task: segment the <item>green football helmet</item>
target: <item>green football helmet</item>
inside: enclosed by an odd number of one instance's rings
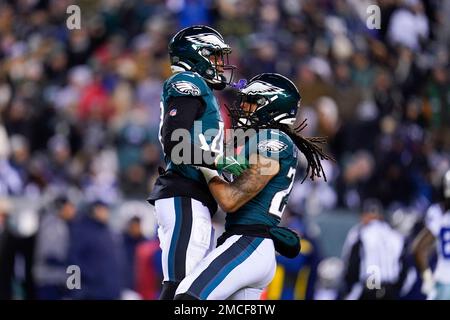
[[[232,107],[228,108],[231,118],[233,127],[258,129],[269,128],[279,128],[280,125],[292,125],[295,121],[297,112],[300,105],[301,96],[295,84],[287,78],[279,74],[273,73],[264,73],[254,77],[239,90],[239,99]],[[242,103],[256,104],[256,109],[252,112],[247,112],[240,107]]]
[[[224,89],[226,85],[230,84],[233,76],[233,72],[236,67],[229,64],[228,56],[231,52],[231,47],[225,43],[223,38],[219,32],[207,26],[198,25],[185,28],[177,33],[172,39],[169,44],[169,53],[172,72],[191,71],[197,72],[201,76],[215,89],[219,90]],[[222,73],[226,70],[230,70],[231,75],[228,80]],[[211,56],[215,57],[215,63],[210,60]],[[223,72],[218,70],[223,68]]]

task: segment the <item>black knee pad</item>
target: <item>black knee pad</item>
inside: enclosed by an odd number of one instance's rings
[[[186,293],[184,293],[176,295],[174,300],[198,300],[197,298],[193,296]]]
[[[175,295],[176,290],[179,284],[179,282],[165,281],[164,280],[162,290],[160,295],[159,300],[173,300]]]

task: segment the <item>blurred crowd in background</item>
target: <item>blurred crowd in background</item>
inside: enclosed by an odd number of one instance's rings
[[[0,298],[83,299],[157,298],[160,282],[158,247],[152,209],[145,201],[163,161],[158,136],[160,113],[159,102],[163,81],[171,75],[167,47],[169,39],[181,28],[196,24],[206,24],[217,29],[233,49],[230,59],[238,68],[237,78],[249,78],[261,72],[277,72],[292,78],[302,95],[300,119],[309,119],[304,135],[326,135],[329,142],[328,150],[337,161],[324,164],[328,180],[296,182],[291,195],[287,222],[304,236],[303,253],[295,262],[287,261],[284,269],[293,271],[291,292],[283,295],[268,291],[266,297],[293,299],[336,297],[327,293],[327,288],[337,288],[341,261],[336,257],[325,259],[317,244],[324,235],[317,226],[307,222],[329,213],[359,212],[365,199],[376,198],[381,202],[387,219],[409,239],[416,233],[426,210],[437,198],[442,175],[450,165],[450,1],[433,0],[149,0],[27,0],[2,0],[0,4]],[[81,267],[83,290],[66,290],[67,264]],[[81,30],[68,30],[66,9],[72,3],[81,7]],[[381,8],[381,29],[367,29],[367,7],[374,4]],[[234,91],[216,92],[221,105],[233,102]]]

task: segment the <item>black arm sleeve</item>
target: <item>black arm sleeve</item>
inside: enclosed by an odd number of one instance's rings
[[[184,129],[188,131],[192,128],[196,119],[200,118],[206,109],[205,102],[199,97],[173,97],[168,100],[168,106],[167,111],[164,115],[162,129],[161,133],[164,152],[169,158],[172,151],[175,146],[180,143],[186,143],[186,141],[173,140],[171,139],[173,132],[177,129]],[[189,141],[189,145],[184,145],[182,150],[188,150],[185,148],[190,148],[190,158],[186,159],[182,157],[183,161],[180,163],[187,164],[192,164],[209,168],[214,169],[214,165],[210,163],[206,163],[204,159],[214,159],[216,155],[214,152],[204,150]],[[183,156],[183,151],[181,151],[181,156]],[[195,153],[197,156],[194,160]]]

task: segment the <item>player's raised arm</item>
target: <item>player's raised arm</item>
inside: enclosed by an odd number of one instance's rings
[[[205,176],[208,182],[208,186],[212,194],[221,208],[225,211],[230,213],[236,211],[259,193],[279,171],[280,167],[278,161],[255,154],[250,155],[250,163],[255,163],[241,175],[232,182],[229,183],[220,178],[215,171],[205,169],[201,169]]]

